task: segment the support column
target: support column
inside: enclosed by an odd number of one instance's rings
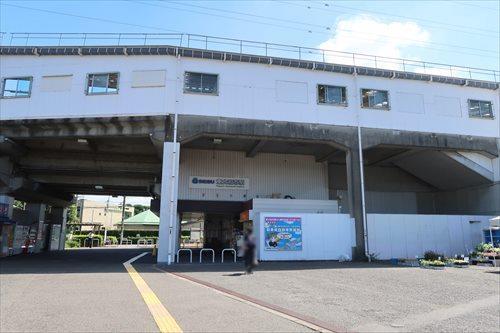
[[[178,187],[179,159],[179,155],[180,147],[179,143],[165,142],[163,152],[162,178],[160,206],[160,220],[158,246],[157,262],[169,264],[173,262],[175,257],[175,251],[177,240],[177,209]]]
[[[352,147],[346,154],[347,190],[349,206],[349,212],[351,217],[355,219],[355,229],[356,247],[353,254],[353,258],[356,260],[362,260],[366,259],[365,250],[365,233],[363,221],[362,196],[361,191],[361,175],[359,153],[358,149]]]
[[[26,208],[29,214],[29,217],[32,222],[31,227],[37,229],[34,251],[35,253],[39,252],[44,249],[45,241],[45,237],[44,226],[46,205],[37,203],[27,203]]]
[[[51,235],[51,242],[55,242],[50,244],[50,250],[64,250],[65,248],[66,231],[67,217],[67,213],[68,209],[61,207],[56,207],[52,209],[52,219],[53,221],[52,230],[56,230],[53,227],[57,225],[60,226],[58,235]]]

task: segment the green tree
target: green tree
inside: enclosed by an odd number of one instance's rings
[[[14,203],[14,208],[20,209],[23,210],[25,209],[25,202],[19,200],[15,200]]]
[[[73,204],[68,207],[67,216],[67,223],[71,224],[75,224],[79,222],[79,219],[77,213],[77,205],[75,204]]]
[[[141,204],[137,204],[135,205],[134,206],[134,215],[136,215],[140,213],[149,209],[149,206],[139,205]]]

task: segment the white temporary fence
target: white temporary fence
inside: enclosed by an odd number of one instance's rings
[[[231,252],[233,253],[234,261],[235,263],[236,261],[236,253],[235,249],[231,248],[226,248],[222,250],[221,257],[221,263],[225,262],[224,261],[224,253],[227,252]]]
[[[293,260],[351,260],[352,251],[352,247],[355,246],[354,222],[348,214],[324,214],[302,213],[264,212],[254,213],[254,230],[258,231],[256,234],[258,244],[258,259],[264,261]],[[292,251],[277,250],[265,245],[266,231],[266,219],[272,219],[279,218],[294,218],[300,221],[300,248]]]
[[[84,247],[90,246],[86,243],[90,242],[92,246],[96,246],[93,244],[97,242],[97,247],[101,246],[100,245],[100,241],[99,238],[85,238],[84,241]]]
[[[215,253],[213,249],[207,248],[202,248],[200,251],[200,253],[199,262],[202,263],[203,253],[204,251],[211,252],[212,254],[212,263],[216,262],[215,261]]]
[[[180,252],[184,251],[189,252],[190,259],[190,263],[192,263],[193,259],[192,261],[193,256],[192,251],[191,249],[182,248],[177,251],[177,263],[179,263],[180,259]],[[201,256],[200,257],[201,259]]]
[[[473,250],[476,245],[482,241],[482,230],[487,227],[491,216],[434,215],[404,214],[367,214],[368,233],[369,253],[376,255],[378,259],[409,258],[422,257],[425,252],[431,250],[449,256],[466,254]]]

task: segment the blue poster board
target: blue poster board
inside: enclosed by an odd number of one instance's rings
[[[301,217],[265,217],[264,229],[265,243],[265,251],[302,251],[302,238]]]

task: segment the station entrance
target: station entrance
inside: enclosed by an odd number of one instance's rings
[[[213,249],[215,258],[220,259],[223,249],[235,249],[237,256],[241,255],[241,247],[243,243],[244,234],[252,223],[246,219],[242,219],[243,212],[245,208],[245,202],[224,202],[179,200],[179,218],[180,222],[179,243],[179,249],[192,249],[195,263],[199,258],[201,249]],[[232,256],[230,252],[227,257]]]

